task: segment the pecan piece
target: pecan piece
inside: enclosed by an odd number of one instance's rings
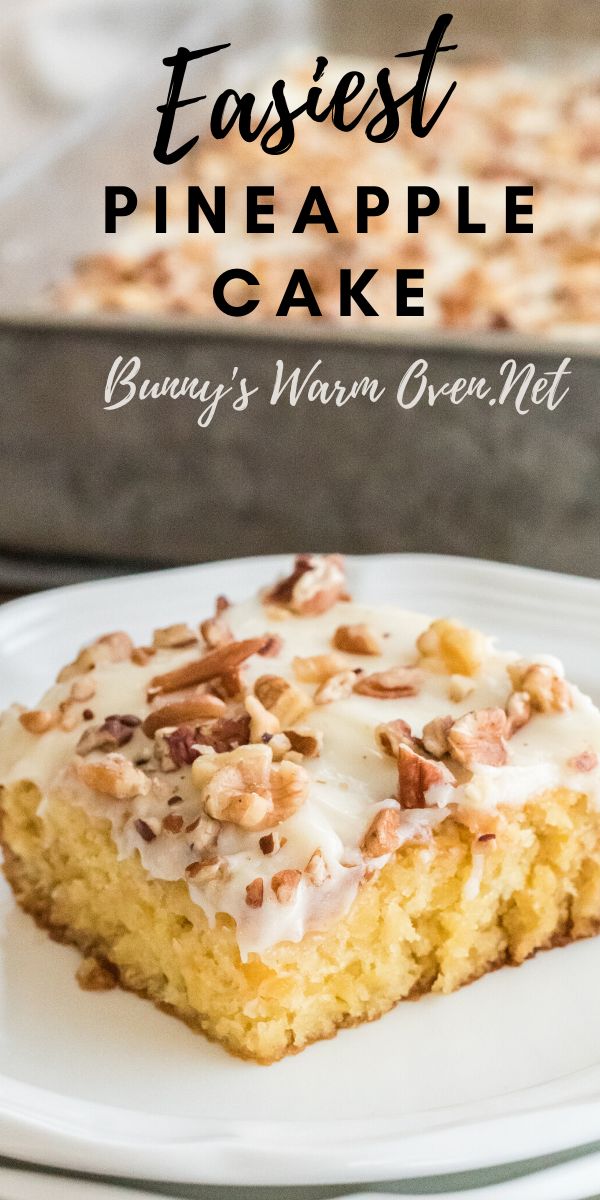
[[[380,638],[366,623],[359,623],[348,625],[342,625],[337,628],[333,637],[333,644],[336,649],[352,654],[374,656],[381,654],[382,646]]]
[[[87,729],[80,738],[76,748],[79,754],[86,755],[96,749],[105,750],[115,749],[124,745],[131,741],[135,730],[140,724],[139,718],[127,715],[123,716],[114,715],[106,718],[103,724],[97,727]]]
[[[170,726],[178,726],[186,722],[193,721],[203,718],[216,718],[222,715],[226,709],[225,703],[217,697],[208,693],[195,696],[180,701],[167,704],[150,712],[143,722],[143,732],[149,737],[153,737],[157,730]]]
[[[312,701],[307,694],[281,676],[273,675],[262,675],[256,681],[254,687],[255,694],[263,706],[273,714],[279,721],[280,725],[292,725],[312,707]]]
[[[247,885],[245,890],[246,898],[246,903],[249,907],[257,909],[262,907],[264,895],[264,882],[262,878],[257,877]]]
[[[166,627],[155,629],[153,636],[152,648],[156,650],[172,648],[183,648],[199,641],[196,634],[186,623],[178,623]]]
[[[569,759],[567,764],[572,770],[583,773],[591,772],[597,768],[599,764],[598,755],[593,751],[589,750]]]
[[[201,634],[206,644],[211,650],[234,641],[234,636],[224,615],[231,603],[223,596],[219,596],[216,601],[215,612],[213,616],[201,622],[200,627]]]
[[[449,752],[448,733],[454,722],[451,716],[435,718],[424,726],[422,733],[422,742],[427,752],[435,758],[440,759]]]
[[[410,666],[396,666],[384,671],[361,677],[354,687],[354,691],[359,694],[380,699],[395,699],[416,696],[422,683],[422,673],[418,668]]]
[[[153,677],[150,682],[149,694],[174,691],[228,675],[235,670],[251,656],[260,652],[268,642],[268,637],[259,637],[222,645],[210,651],[201,658],[185,664],[181,667],[167,673]]]
[[[347,664],[342,655],[335,653],[329,653],[303,657],[295,657],[292,664],[296,677],[300,682],[320,684],[347,668]]]
[[[330,703],[350,697],[355,687],[357,676],[355,672],[351,670],[346,670],[332,676],[317,689],[314,698],[315,703],[320,705]]]
[[[281,581],[265,594],[263,599],[266,604],[273,604],[285,607],[299,615],[316,615],[325,612],[341,599],[348,599],[343,558],[339,555],[326,555],[304,554],[296,557],[294,568],[290,576]]]
[[[503,709],[491,708],[471,712],[458,719],[451,727],[447,735],[451,756],[470,770],[477,764],[500,766],[507,764],[508,757],[505,739],[507,735],[507,717]]]
[[[429,790],[440,785],[454,786],[455,780],[444,764],[429,759],[418,753],[409,746],[402,744],[398,752],[398,798],[402,809],[424,808],[427,804],[427,797]]]
[[[398,808],[386,808],[380,810],[372,820],[361,842],[360,848],[364,858],[369,859],[374,859],[393,852],[398,846],[399,841],[398,834],[402,814]]]
[[[527,724],[531,716],[531,701],[527,692],[520,691],[518,692],[513,692],[509,698],[506,707],[507,725],[505,737],[511,738],[516,732]]]
[[[313,886],[320,887],[324,885],[331,876],[329,871],[323,853],[318,847],[311,856],[304,870],[305,875]]]
[[[41,710],[28,710],[20,713],[18,719],[22,726],[29,732],[35,734],[41,734],[46,732],[52,728],[57,724],[57,714],[51,711],[39,709]]]
[[[400,718],[390,722],[378,725],[375,730],[375,739],[379,749],[392,758],[397,758],[400,745],[405,744],[416,749],[419,741],[413,736],[410,725]]]
[[[76,761],[76,772],[78,777],[84,784],[94,790],[118,800],[131,799],[138,795],[146,795],[150,789],[150,781],[146,775],[121,755],[111,754],[102,759],[94,761]]]
[[[280,904],[287,905],[293,903],[302,878],[302,874],[299,870],[291,869],[285,869],[273,875],[271,882],[271,886],[277,900]]]

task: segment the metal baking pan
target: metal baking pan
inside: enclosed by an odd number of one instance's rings
[[[0,364],[3,400],[0,439],[0,549],[9,552],[142,563],[183,562],[308,547],[334,547],[348,552],[406,550],[474,555],[600,576],[600,495],[597,396],[600,389],[600,348],[499,334],[428,333],[422,337],[388,330],[328,327],[322,319],[301,327],[226,321],[208,325],[189,318],[77,317],[44,310],[34,304],[47,283],[65,274],[74,258],[101,243],[103,184],[122,178],[141,192],[166,177],[151,157],[155,125],[148,115],[164,96],[165,75],[156,75],[114,98],[111,112],[94,112],[62,130],[40,161],[23,165],[0,185]],[[223,18],[211,17],[195,35],[198,46],[221,38],[235,43],[236,70],[260,73],[262,59],[271,74],[275,48],[309,43],[351,49],[352,2],[342,23],[337,5],[231,2]],[[399,379],[415,359],[426,358],[432,385],[475,375],[496,383],[505,358],[534,363],[537,373],[556,370],[565,355],[572,358],[568,397],[552,412],[539,406],[526,415],[481,401],[400,409],[393,399]],[[190,401],[137,401],[119,412],[103,412],[104,384],[113,360],[141,356],[144,376],[187,375],[227,381],[235,364],[261,391],[246,412],[237,413],[222,405],[207,430],[197,427],[198,411]],[[268,405],[276,360],[306,373],[320,358],[319,376],[348,383],[369,374],[387,388],[377,405],[361,398],[337,409],[317,403]],[[369,21],[389,41],[389,2],[380,0],[381,22]]]

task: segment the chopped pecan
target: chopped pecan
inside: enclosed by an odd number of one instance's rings
[[[162,827],[164,831],[174,834],[180,833],[183,829],[184,825],[184,820],[181,814],[174,813],[170,813],[165,817],[163,818]]]
[[[588,750],[569,759],[567,765],[573,770],[577,772],[585,773],[593,771],[598,767],[599,763],[598,755],[594,751]]]
[[[479,671],[486,655],[487,645],[484,635],[477,631],[466,628],[457,621],[448,619],[434,620],[429,627],[417,640],[417,647],[424,663],[430,669],[467,676],[473,676]]]
[[[447,734],[448,744],[452,757],[469,769],[478,764],[502,766],[508,761],[507,749],[505,739],[507,735],[507,718],[503,709],[493,708],[469,712],[454,722]]]
[[[61,670],[57,678],[59,682],[64,682],[104,664],[124,661],[130,658],[134,647],[131,639],[125,632],[120,631],[105,635],[90,645],[82,649],[76,659]]]
[[[516,732],[527,724],[531,716],[531,701],[527,692],[521,691],[512,693],[509,698],[506,707],[507,725],[505,737],[511,738]]]
[[[191,696],[190,698],[167,704],[150,712],[143,722],[143,732],[149,737],[153,737],[157,730],[170,726],[178,726],[182,724],[204,718],[219,718],[226,710],[225,703],[218,697],[208,694]]]
[[[194,783],[202,788],[202,799],[205,810],[214,819],[258,830],[275,827],[294,813],[303,803],[308,793],[309,781],[305,771],[297,764],[285,761],[274,765],[270,747],[266,745],[251,745],[232,752],[225,756],[206,760],[198,759],[192,768]]]
[[[260,652],[268,642],[268,637],[260,637],[227,644],[213,649],[199,659],[194,660],[170,672],[155,676],[150,682],[149,694],[153,695],[158,693],[175,691],[230,674],[251,656]]]
[[[247,885],[245,890],[246,896],[246,903],[249,907],[257,909],[262,907],[264,895],[264,882],[262,878],[257,877]]]
[[[426,724],[422,732],[422,742],[427,752],[437,759],[440,759],[449,752],[448,737],[448,733],[454,722],[451,716],[442,717],[436,718]]]
[[[146,775],[121,755],[111,754],[99,760],[91,761],[76,761],[76,772],[80,780],[91,789],[120,800],[133,798],[138,795],[146,795],[150,788],[150,781]]]
[[[281,676],[273,675],[262,675],[256,681],[254,687],[255,693],[262,705],[272,713],[278,719],[281,726],[292,725],[312,707],[312,701],[307,694]]]
[[[259,844],[261,851],[265,856],[273,854],[275,850],[275,835],[271,832],[260,837]]]
[[[29,732],[33,734],[41,734],[46,732],[52,728],[57,724],[58,718],[56,713],[48,710],[29,710],[21,712],[18,719],[23,727]]]
[[[102,725],[94,728],[88,728],[83,734],[76,747],[78,753],[84,756],[97,749],[103,750],[115,749],[124,745],[131,741],[136,727],[140,725],[139,718],[127,715],[123,716],[114,715],[107,717]]]
[[[423,680],[422,672],[417,668],[410,666],[396,666],[384,671],[361,677],[354,685],[354,691],[362,695],[380,699],[397,699],[417,695]]]
[[[398,835],[401,819],[400,808],[385,808],[379,810],[371,822],[363,838],[360,848],[364,858],[369,859],[374,859],[393,852],[398,846],[399,840]]]
[[[131,661],[138,666],[146,666],[155,653],[154,648],[147,646],[137,646],[139,647],[134,647],[131,653]]]
[[[145,820],[140,818],[134,821],[134,826],[136,831],[143,840],[148,843],[154,841],[160,829],[160,825],[156,819],[151,819]]]
[[[201,622],[200,627],[201,634],[207,646],[213,649],[232,642],[234,637],[224,614],[231,605],[225,597],[219,596],[216,602],[215,612],[213,616]]]
[[[321,850],[318,847],[311,856],[304,870],[305,874],[313,886],[320,887],[331,877],[325,859]]]
[[[198,748],[204,746],[212,748],[218,755],[248,743],[250,735],[250,719],[245,712],[238,716],[227,716],[205,721],[194,726],[185,723],[166,735],[166,739],[171,757],[176,766],[191,765],[199,756],[201,752]]]
[[[314,731],[307,728],[298,728],[294,729],[286,729],[284,732],[289,741],[292,750],[306,758],[314,758],[319,756],[322,747],[323,739],[323,734],[319,731]]]
[[[341,599],[348,599],[343,558],[339,555],[326,555],[304,554],[296,557],[294,568],[290,576],[281,581],[264,595],[264,603],[286,607],[298,615],[315,615],[325,612]]]
[[[333,676],[347,669],[347,663],[343,656],[337,653],[327,653],[305,657],[295,657],[292,664],[296,677],[300,682],[321,684]]]
[[[565,712],[572,706],[572,695],[570,687],[564,678],[548,664],[530,663],[521,661],[509,665],[508,671],[515,690],[527,693],[533,709],[539,713]]]
[[[245,707],[250,719],[250,741],[254,743],[264,741],[280,731],[280,723],[277,717],[263,705],[257,696],[249,694],[245,699]]]
[[[390,722],[378,725],[375,730],[375,739],[378,746],[383,752],[393,758],[397,758],[399,746],[404,743],[416,749],[419,741],[413,736],[410,725],[401,718]]]
[[[427,795],[430,789],[440,785],[454,786],[455,780],[444,764],[429,759],[418,753],[409,746],[402,744],[398,750],[398,798],[402,809],[421,808],[427,806]]]
[[[219,879],[223,879],[227,877],[228,871],[227,865],[224,859],[216,855],[190,864],[186,868],[186,875],[195,882],[204,884]]]
[[[342,625],[337,628],[333,637],[333,644],[336,649],[352,654],[375,656],[381,654],[382,650],[381,639],[366,623],[358,623],[349,625]]]
[[[199,815],[186,829],[190,849],[201,858],[213,856],[220,832],[220,826],[218,822],[209,817],[203,810]]]
[[[183,648],[192,645],[198,641],[196,633],[186,623],[178,623],[166,627],[155,629],[153,636],[153,649]]]
[[[282,638],[279,635],[273,634],[268,635],[268,641],[264,647],[259,653],[263,657],[270,658],[279,656],[283,648],[284,643]]]
[[[295,898],[302,878],[302,874],[299,870],[291,869],[285,869],[275,874],[271,880],[271,886],[277,900],[280,904],[287,905],[293,903]]]
[[[346,670],[332,676],[317,689],[314,698],[315,703],[320,705],[335,702],[350,697],[355,687],[357,676],[355,672],[351,670]]]

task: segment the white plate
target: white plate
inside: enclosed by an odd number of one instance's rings
[[[454,995],[402,1005],[379,1022],[353,1030],[267,1069],[239,1062],[133,996],[117,993],[82,994],[74,982],[75,952],[51,943],[14,905],[5,887],[1,896],[0,1025],[0,1154],[88,1171],[205,1184],[321,1184],[431,1176],[528,1158],[600,1139],[600,941],[594,940],[544,954],[515,971],[499,971]],[[458,616],[499,636],[502,643],[528,654],[546,650],[563,656],[570,676],[599,699],[600,582],[460,559],[399,555],[350,560],[351,587],[357,597]],[[36,700],[52,675],[81,642],[108,628],[126,628],[143,638],[158,623],[203,617],[218,592],[240,600],[289,564],[286,558],[243,560],[89,584],[29,597],[0,609],[0,702]]]

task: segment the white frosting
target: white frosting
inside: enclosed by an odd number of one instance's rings
[[[311,781],[308,798],[298,811],[276,829],[286,845],[268,857],[259,848],[260,834],[223,824],[217,850],[227,861],[230,875],[223,881],[203,883],[188,879],[189,894],[212,922],[219,911],[234,917],[241,954],[258,953],[283,940],[299,941],[308,930],[323,928],[350,908],[365,870],[383,867],[388,856],[364,863],[359,847],[366,831],[379,808],[396,805],[397,771],[395,762],[378,748],[373,731],[381,723],[403,717],[417,736],[434,717],[450,715],[456,718],[469,711],[504,705],[512,689],[506,667],[517,656],[497,652],[489,643],[489,653],[469,695],[459,703],[449,700],[449,676],[426,670],[418,696],[396,700],[381,700],[354,693],[350,698],[314,707],[300,723],[323,733],[321,757],[302,761]],[[93,817],[108,818],[120,859],[138,853],[147,872],[165,881],[185,878],[185,867],[197,859],[188,834],[159,833],[153,841],[144,841],[135,827],[135,820],[154,821],[157,830],[167,812],[181,813],[187,826],[199,813],[200,795],[188,766],[166,774],[154,771],[149,795],[120,802],[84,788],[69,769],[81,731],[115,713],[147,715],[146,690],[151,677],[198,657],[198,648],[159,651],[145,667],[125,662],[95,668],[96,695],[79,707],[93,709],[94,719],[68,732],[56,728],[42,735],[31,735],[20,725],[17,708],[7,711],[0,724],[0,780],[5,783],[27,778],[42,791],[41,819],[56,786]],[[566,786],[587,793],[592,803],[600,806],[600,768],[579,772],[571,762],[586,751],[600,753],[600,714],[589,699],[573,687],[573,707],[564,713],[536,714],[509,742],[509,763],[501,767],[478,765],[462,785],[430,788],[427,807],[402,812],[400,840],[427,842],[433,827],[459,808],[479,812],[479,824],[500,806],[518,805],[550,787]],[[372,672],[416,661],[415,641],[430,619],[393,608],[340,603],[319,617],[294,617],[275,623],[258,600],[229,609],[227,619],[237,639],[258,636],[269,630],[281,636],[284,645],[276,658],[251,657],[244,673],[249,685],[262,673],[282,675],[295,681],[292,658],[331,652],[331,638],[338,625],[364,622],[381,636],[382,654],[376,657],[346,655],[348,666]],[[322,851],[330,877],[320,888],[303,878],[292,904],[280,904],[269,884],[273,874],[287,868],[303,870],[316,848]],[[246,886],[260,875],[264,880],[263,906],[254,910],[246,904]],[[132,741],[119,751],[134,761],[152,746],[138,729]],[[70,694],[70,681],[51,688],[39,707],[53,709]],[[482,864],[477,857],[464,895],[476,895]],[[184,798],[179,806],[167,808],[167,799],[176,794]]]

